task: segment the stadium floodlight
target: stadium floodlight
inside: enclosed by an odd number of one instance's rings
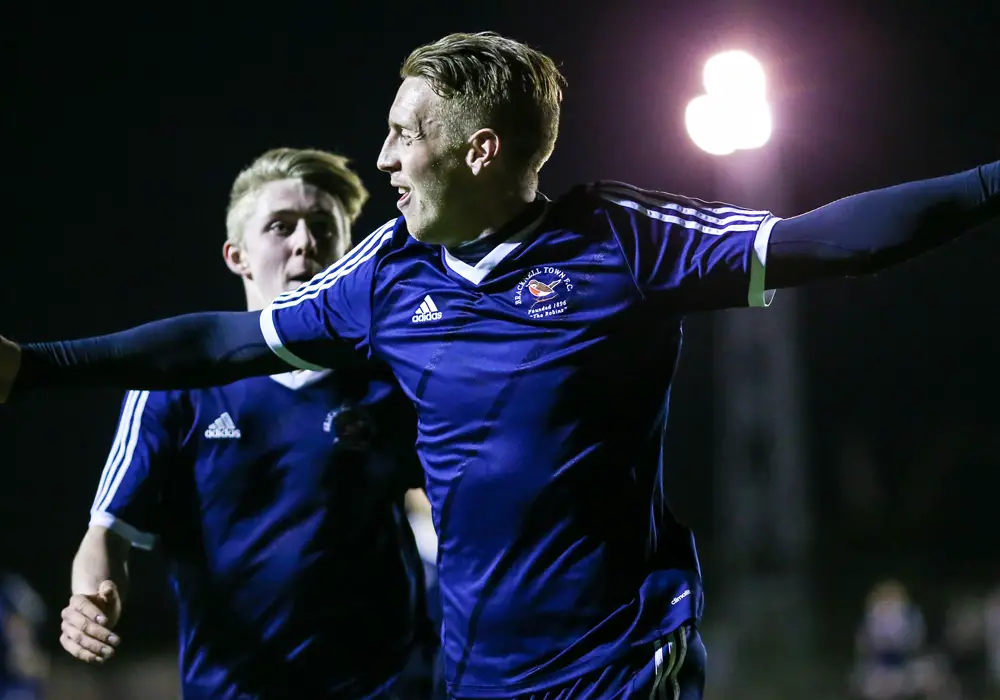
[[[706,93],[691,100],[686,110],[685,120],[689,135],[698,147],[713,155],[728,155],[736,151],[759,148],[766,144],[772,132],[771,111],[766,99],[766,81],[763,68],[757,60],[744,51],[729,51],[714,56],[706,63],[703,78]]]

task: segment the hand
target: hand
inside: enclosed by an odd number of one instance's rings
[[[17,376],[21,363],[21,350],[19,346],[12,342],[0,336],[0,404],[5,403],[8,398],[14,382]]]
[[[93,664],[101,664],[112,657],[121,639],[111,631],[120,618],[122,607],[121,599],[116,586],[112,581],[105,581],[100,584],[97,595],[72,595],[67,607],[63,609],[60,642],[64,649],[73,656],[82,661]]]

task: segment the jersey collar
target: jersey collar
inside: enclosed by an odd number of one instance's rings
[[[313,384],[325,378],[330,374],[330,370],[295,370],[288,372],[274,375],[270,375],[270,379],[294,391]]]
[[[534,203],[524,212],[498,231],[483,239],[471,242],[459,247],[454,255],[447,248],[443,248],[444,261],[451,270],[470,282],[477,285],[498,265],[535,231],[548,212],[550,200],[539,192]],[[467,261],[479,257],[478,262],[471,264]]]

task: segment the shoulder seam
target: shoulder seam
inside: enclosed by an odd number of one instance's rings
[[[630,278],[641,300],[646,301],[647,298],[638,281],[637,275],[632,261],[626,251],[620,236],[617,230],[614,226],[610,226],[612,236],[621,255]],[[611,216],[606,205],[613,203],[601,195],[600,188],[606,181],[599,181],[588,186],[588,193],[595,195],[600,205],[603,217],[607,217]]]

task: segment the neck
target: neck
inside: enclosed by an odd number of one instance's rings
[[[533,203],[537,195],[537,189],[534,185],[506,193],[506,196],[493,200],[491,206],[483,207],[481,211],[481,225],[476,235],[459,242],[459,245],[482,239],[498,231],[524,211],[526,207]]]
[[[268,305],[269,301],[264,299],[259,292],[254,284],[245,279],[243,281],[244,285],[247,311],[258,311],[262,310]]]

